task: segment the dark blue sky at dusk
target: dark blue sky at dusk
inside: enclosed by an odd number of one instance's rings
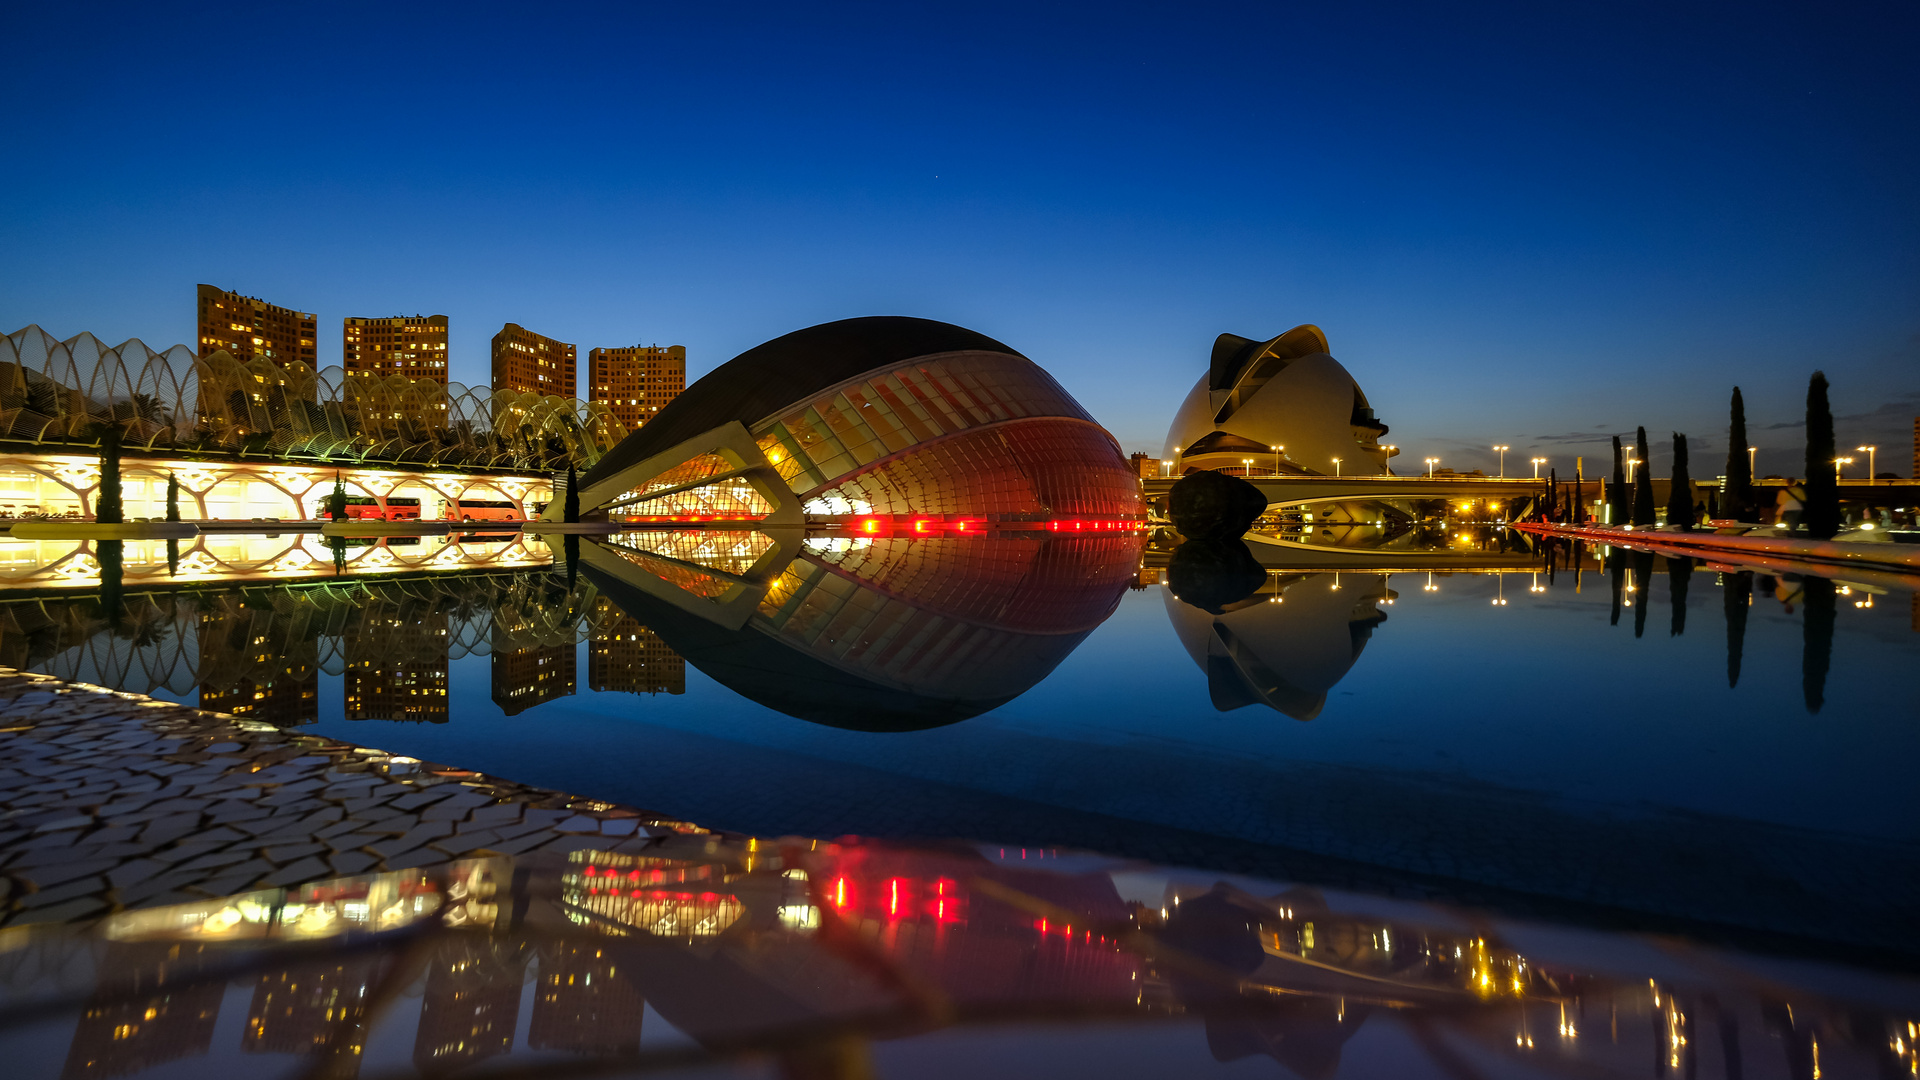
[[[11,162],[0,181],[0,332],[28,325],[162,346],[193,339],[193,286],[202,280],[321,315],[321,364],[339,362],[341,316],[443,313],[451,317],[454,380],[486,383],[488,338],[507,320],[582,346],[684,343],[693,377],[768,337],[857,314],[910,314],[961,323],[1005,341],[1050,369],[1128,448],[1154,451],[1220,331],[1266,338],[1304,321],[1320,324],[1408,456],[1468,468],[1491,463],[1487,443],[1510,443],[1510,470],[1534,455],[1603,457],[1610,433],[1688,431],[1698,457],[1723,457],[1727,389],[1743,384],[1766,472],[1798,468],[1800,416],[1810,370],[1830,375],[1842,447],[1876,441],[1882,469],[1906,470],[1920,381],[1920,16],[1914,4],[1023,5],[71,5],[10,9],[0,103]]]

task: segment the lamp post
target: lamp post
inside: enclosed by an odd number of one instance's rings
[[[1341,475],[1340,467],[1342,458],[1336,456],[1331,459],[1334,464],[1336,469],[1336,478]]]
[[[1533,477],[1536,481],[1540,478],[1538,472],[1540,466],[1549,460],[1544,457],[1535,457],[1530,460],[1533,466]]]
[[[1280,461],[1281,463],[1281,456],[1284,451],[1284,446],[1280,445],[1273,445],[1272,449],[1275,455],[1274,475],[1277,477],[1281,474]]]
[[[1757,446],[1749,446],[1748,449],[1750,460],[1749,481],[1752,479],[1754,474],[1757,470]]]
[[[1434,478],[1434,467],[1440,459],[1436,457],[1429,457],[1424,460],[1429,468],[1429,478]]]
[[[1499,477],[1504,479],[1504,454],[1511,448],[1506,445],[1496,445],[1491,448],[1499,454]]]
[[[1877,450],[1877,446],[1871,445],[1865,445],[1857,448],[1858,451],[1865,452],[1869,455],[1869,483],[1872,483],[1877,475],[1875,461],[1875,455]]]
[[[1627,467],[1627,483],[1631,485],[1634,481],[1635,471],[1635,467],[1642,462],[1630,456],[1629,456],[1624,460]]]
[[[1172,460],[1162,460],[1163,470],[1163,475],[1170,477],[1173,464]]]
[[[1846,464],[1850,464],[1855,460],[1851,457],[1838,457],[1834,459],[1836,471],[1836,482],[1842,479],[1843,467]]]

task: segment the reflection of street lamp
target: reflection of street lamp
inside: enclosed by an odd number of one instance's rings
[[[1866,445],[1857,448],[1858,451],[1868,453],[1869,457],[1869,482],[1871,483],[1877,475],[1876,471],[1875,458],[1877,447],[1872,445]]]
[[[1423,589],[1426,592],[1432,592],[1439,591],[1439,587],[1434,583],[1432,571],[1427,571],[1427,582]]]
[[[1336,456],[1331,459],[1334,464],[1336,469],[1336,477],[1341,476],[1340,468],[1342,459]]]
[[[1539,479],[1539,475],[1538,471],[1540,466],[1549,460],[1544,457],[1536,457],[1531,459],[1534,473],[1533,479]]]
[[[1548,589],[1539,583],[1538,578],[1538,572],[1533,572],[1532,579],[1529,589],[1529,593],[1543,593]]]
[[[1429,457],[1424,460],[1429,467],[1429,478],[1434,478],[1434,467],[1440,459],[1437,457]]]
[[[1500,478],[1504,479],[1504,453],[1511,448],[1505,445],[1496,445],[1491,448],[1500,454],[1499,463],[1499,474]]]
[[[1504,575],[1496,572],[1497,593],[1496,597],[1491,602],[1492,606],[1506,606],[1508,602],[1504,598]]]

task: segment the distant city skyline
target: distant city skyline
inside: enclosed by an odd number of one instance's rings
[[[1670,431],[1689,434],[1697,463],[1724,459],[1727,393],[1743,386],[1762,473],[1796,471],[1806,376],[1827,371],[1841,445],[1879,444],[1881,469],[1905,472],[1920,395],[1920,108],[1920,16],[1911,7],[1676,9],[1476,7],[1281,10],[1230,6],[1083,12],[972,6],[963,11],[583,8],[561,21],[499,8],[118,10],[105,20],[78,6],[26,9],[9,25],[15,60],[0,75],[17,164],[1,180],[0,332],[37,322],[54,335],[194,343],[187,292],[202,281],[320,315],[319,366],[340,362],[332,321],[350,314],[443,313],[450,319],[449,379],[486,385],[490,337],[509,321],[588,346],[684,343],[691,380],[754,345],[807,325],[874,313],[953,321],[1004,341],[1051,371],[1128,449],[1153,451],[1220,332],[1264,339],[1303,322],[1321,326],[1406,455],[1468,470],[1544,454],[1560,468],[1644,424],[1661,472]],[[308,147],[379,144],[380,152],[246,157],[181,141],[205,127],[211,99],[225,128],[282,131],[293,116]],[[184,62],[242,18],[250,35],[275,42],[272,79]],[[430,34],[437,46],[396,66],[375,42]],[[1222,43],[1268,43],[1278,59],[1222,64]],[[647,54],[647,78],[630,78],[636,48]],[[509,52],[511,72],[474,59]]]

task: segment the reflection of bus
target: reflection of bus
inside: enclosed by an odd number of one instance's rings
[[[380,520],[418,520],[420,516],[420,502],[418,498],[393,497],[387,499],[384,515],[378,502],[373,497],[348,495],[346,499],[346,514],[349,519]]]
[[[448,520],[489,521],[522,520],[521,513],[512,502],[468,499],[463,499],[455,503],[450,503],[448,507]]]

